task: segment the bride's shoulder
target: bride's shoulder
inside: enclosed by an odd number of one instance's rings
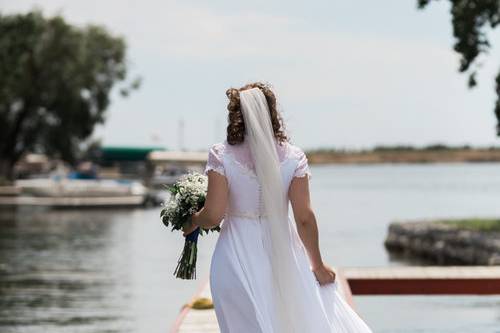
[[[225,151],[227,147],[227,142],[225,139],[224,141],[213,143],[209,148],[209,152],[210,154],[214,154],[218,156],[221,156]]]
[[[292,177],[297,177],[301,178],[305,176],[309,178],[311,177],[311,172],[309,168],[308,159],[302,148],[289,143],[288,149],[289,153],[287,158],[294,160],[296,164],[295,170]]]
[[[300,160],[304,158],[305,158],[305,154],[303,150],[300,147],[293,144],[289,142],[286,142],[284,147],[285,147],[287,155],[288,158]]]

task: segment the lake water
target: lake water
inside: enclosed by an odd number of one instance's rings
[[[182,304],[188,300],[207,277],[211,253],[216,240],[216,234],[201,239],[199,251],[198,281],[177,280],[171,276],[184,241],[179,234],[170,233],[159,221],[159,208],[129,210],[33,211],[1,212],[0,217],[0,332],[46,333],[73,332],[131,332],[164,333],[170,328]],[[500,164],[435,164],[428,165],[313,166],[311,184],[312,198],[320,229],[321,248],[328,263],[339,266],[380,266],[409,264],[391,258],[382,246],[388,224],[395,220],[447,217],[500,217]],[[357,309],[376,332],[476,332],[487,333],[500,332],[500,297],[453,296],[443,297],[358,296],[354,299]]]

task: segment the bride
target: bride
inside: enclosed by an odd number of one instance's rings
[[[311,175],[304,151],[288,142],[282,119],[277,109],[276,97],[269,86],[261,83],[251,83],[239,89],[229,89],[226,93],[229,99],[227,137],[223,142],[211,145],[204,174],[208,175],[208,191],[204,207],[191,217],[191,223],[185,227],[184,233],[188,234],[198,227],[212,227],[221,223],[221,231],[212,258],[210,272],[210,284],[217,319],[222,333],[291,333],[328,332],[363,333],[372,331],[342,298],[336,289],[335,272],[323,262],[318,243],[318,229],[314,213],[311,208],[309,190],[309,179]],[[291,222],[288,212],[290,202],[295,222]]]

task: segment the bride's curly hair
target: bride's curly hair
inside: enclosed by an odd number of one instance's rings
[[[277,103],[275,95],[270,86],[270,85],[259,82],[255,82],[246,85],[238,89],[234,88],[229,88],[226,92],[229,102],[227,108],[229,112],[228,116],[227,137],[227,142],[232,145],[238,144],[244,142],[245,126],[240,103],[240,92],[248,89],[257,88],[261,90],[265,97],[269,108],[271,121],[275,138],[281,143],[288,141],[283,120],[280,113],[277,109]]]

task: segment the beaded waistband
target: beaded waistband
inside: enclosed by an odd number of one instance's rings
[[[259,214],[259,212],[242,211],[236,212],[232,211],[230,212],[226,212],[225,216],[230,217],[235,217],[246,218],[255,219],[264,218],[268,216],[265,214]]]

